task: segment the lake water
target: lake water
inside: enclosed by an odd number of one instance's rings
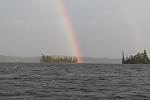
[[[0,64],[0,100],[150,100],[150,65],[118,65],[112,64],[114,65],[108,64],[81,64],[77,65],[73,64]]]

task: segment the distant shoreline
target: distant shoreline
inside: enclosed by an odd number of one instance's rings
[[[40,56],[34,57],[16,57],[8,56],[0,55],[0,63],[40,63]],[[122,62],[121,58],[98,58],[86,57],[82,57],[80,58],[84,60],[84,63],[88,63],[101,64],[121,64]]]

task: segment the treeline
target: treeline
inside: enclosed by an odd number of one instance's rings
[[[40,60],[41,63],[78,63],[78,57],[72,56],[54,56],[42,55],[42,56]]]
[[[147,57],[147,52],[145,49],[144,52],[138,53],[135,55],[131,55],[126,57],[125,58],[124,53],[123,51],[122,58],[122,64],[150,64],[150,60],[148,56]]]

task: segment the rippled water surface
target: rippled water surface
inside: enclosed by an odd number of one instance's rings
[[[104,64],[81,64],[77,65],[73,64],[0,64],[0,100],[150,100],[150,65],[114,65],[108,64],[110,65]]]

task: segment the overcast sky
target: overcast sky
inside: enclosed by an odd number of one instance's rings
[[[121,51],[124,50],[128,53],[134,53],[139,50],[145,49],[150,50],[150,27],[150,0],[64,0],[65,6],[72,21],[74,28],[76,32],[82,54],[83,56],[92,57],[102,57],[117,58],[121,56]],[[54,2],[56,0],[0,0],[0,54],[14,56],[38,56],[45,53],[52,55],[71,55],[72,53],[69,48],[68,42],[64,32],[57,6]]]

